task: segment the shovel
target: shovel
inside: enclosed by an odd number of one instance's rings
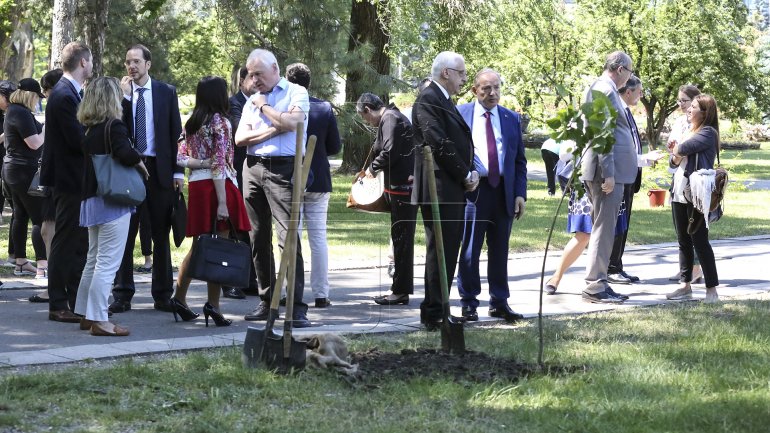
[[[451,353],[460,354],[465,352],[465,343],[464,336],[463,321],[453,317],[450,315],[448,282],[441,223],[437,190],[434,169],[434,162],[432,152],[430,146],[424,146],[423,153],[428,183],[429,194],[431,202],[434,236],[436,244],[442,298],[443,318],[441,329],[442,350]]]
[[[304,133],[304,123],[299,123],[297,129],[297,139],[294,168],[295,180],[293,187],[290,217],[284,248],[282,252],[278,275],[273,290],[268,318],[264,328],[248,327],[243,352],[243,361],[245,366],[253,368],[263,366],[285,372],[291,369],[304,369],[306,344],[295,340],[291,336],[291,321],[293,305],[293,290],[296,266],[296,251],[299,216],[303,190],[307,179],[316,141],[316,136],[309,136],[304,163],[302,159],[302,137]],[[281,289],[288,273],[289,275],[289,285],[287,291],[287,309],[283,336],[273,330],[278,313]],[[288,349],[284,356],[284,340]]]

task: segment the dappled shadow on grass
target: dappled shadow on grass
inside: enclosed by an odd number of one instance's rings
[[[386,352],[373,347],[365,352],[351,353],[352,363],[358,364],[359,368],[357,378],[366,384],[376,384],[398,380],[405,381],[429,377],[438,377],[451,379],[457,382],[487,383],[498,382],[515,382],[522,378],[538,375],[562,375],[586,371],[588,366],[567,366],[547,364],[542,368],[536,364],[523,363],[510,359],[493,357],[482,352],[470,351],[457,355],[434,349],[421,348],[415,349],[404,349],[399,352]]]

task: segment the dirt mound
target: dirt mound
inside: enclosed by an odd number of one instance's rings
[[[537,365],[518,362],[512,359],[496,358],[480,352],[470,351],[460,355],[454,355],[435,349],[404,349],[397,353],[381,351],[375,347],[365,352],[359,352],[350,354],[351,362],[358,365],[358,379],[365,382],[374,383],[393,380],[408,380],[416,378],[435,376],[451,377],[456,381],[466,381],[478,383],[501,382],[515,382],[520,378],[535,374],[561,374],[586,370],[584,366],[574,367],[547,365],[542,369]]]

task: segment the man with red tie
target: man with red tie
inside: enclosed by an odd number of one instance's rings
[[[510,322],[522,319],[522,315],[513,311],[508,305],[509,292],[507,271],[508,243],[514,219],[518,219],[523,215],[526,201],[527,177],[526,160],[519,115],[499,105],[501,82],[500,74],[491,69],[484,69],[476,74],[472,88],[477,100],[471,103],[460,105],[458,110],[471,129],[475,156],[474,164],[481,177],[478,189],[466,194],[465,221],[463,240],[458,269],[458,286],[461,297],[462,315],[469,321],[478,320],[477,308],[479,304],[477,297],[481,291],[480,274],[480,256],[482,245],[486,239],[488,253],[487,276],[490,297],[489,306],[489,315]]]

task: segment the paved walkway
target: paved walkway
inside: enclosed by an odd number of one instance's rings
[[[47,304],[32,304],[26,300],[46,282],[27,278],[5,278],[0,294],[0,367],[63,363],[94,359],[236,345],[242,344],[248,326],[265,326],[259,322],[245,322],[242,317],[257,304],[257,298],[249,297],[245,300],[222,299],[222,309],[234,324],[227,328],[205,327],[203,317],[195,321],[175,323],[171,314],[152,310],[148,276],[137,276],[138,288],[132,311],[112,316],[115,322],[130,327],[131,336],[119,338],[94,337],[74,324],[59,323],[47,320]],[[415,294],[408,306],[380,307],[371,302],[371,297],[389,292],[390,279],[386,276],[385,262],[372,261],[353,269],[329,271],[332,306],[325,309],[310,308],[309,317],[315,326],[297,331],[297,335],[325,332],[346,333],[374,333],[420,331],[418,306],[424,292],[421,278],[415,279]],[[677,271],[677,249],[674,243],[629,247],[624,256],[626,270],[642,278],[640,283],[628,286],[615,286],[616,291],[632,295],[631,299],[621,306],[607,306],[584,303],[580,298],[586,258],[584,254],[564,278],[556,296],[544,296],[543,314],[577,314],[603,310],[632,308],[668,302],[663,295],[676,286],[666,278]],[[770,235],[713,241],[720,277],[719,295],[723,298],[770,292],[770,282],[763,268],[770,262]],[[509,304],[528,318],[537,317],[542,253],[512,254],[508,264],[512,295]],[[205,300],[205,285],[198,283],[191,287],[188,301],[193,310],[200,311]],[[480,322],[491,322],[495,320],[488,317],[486,292],[481,294]],[[546,264],[547,276],[554,270],[561,251],[550,254]],[[455,285],[452,296],[453,314],[459,315],[459,302]],[[703,298],[705,290],[703,285],[695,285],[695,298]],[[419,264],[414,275],[421,276],[424,270]],[[306,286],[310,277],[305,274]]]

